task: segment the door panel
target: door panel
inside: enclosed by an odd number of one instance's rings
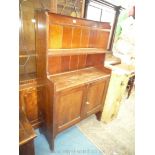
[[[78,122],[81,118],[82,108],[84,92],[84,86],[76,88],[69,90],[65,90],[61,92],[58,93],[57,101],[55,107],[56,105],[56,122],[58,130],[58,132]]]
[[[94,82],[88,85],[87,98],[85,105],[86,103],[86,114],[89,115],[95,112],[96,111],[100,111],[98,110],[102,108],[104,95],[106,93],[107,85],[107,81],[106,79],[104,80],[100,80],[96,82]]]
[[[36,128],[37,127],[41,124],[43,119],[42,116],[42,112],[41,105],[43,102],[43,95],[42,91],[43,93],[42,87],[31,87],[20,91],[20,102],[22,103],[20,103],[22,107],[23,107],[25,112],[28,119],[32,125],[32,126]]]

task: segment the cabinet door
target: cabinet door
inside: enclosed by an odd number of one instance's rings
[[[107,90],[108,84],[108,79],[102,79],[104,80],[100,80],[89,84],[88,86],[87,93],[87,97],[85,105],[86,112],[86,116],[90,115],[99,111],[102,111],[102,109],[104,102]]]
[[[42,94],[42,89],[41,87],[37,88],[36,87],[32,88],[28,88],[21,91],[20,92],[20,101],[21,106],[23,106],[25,112],[29,121],[30,121],[33,127],[38,127],[38,125],[42,123],[42,116],[41,107],[41,103],[43,99]]]
[[[80,86],[82,87],[75,88],[68,90],[64,90],[60,92],[56,95],[55,109],[56,109],[55,118],[57,127],[56,127],[57,132],[59,132],[66,128],[67,128],[72,125],[80,121],[82,113],[83,99],[84,98],[85,86]]]

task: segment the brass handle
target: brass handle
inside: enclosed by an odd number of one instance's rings
[[[89,105],[90,104],[87,100],[86,104]]]

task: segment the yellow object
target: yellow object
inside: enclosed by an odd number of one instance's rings
[[[121,64],[113,66],[109,67],[109,66],[107,67],[112,69],[112,72],[110,80],[107,94],[106,98],[102,115],[101,121],[105,123],[107,123],[114,119],[117,115],[119,110],[122,98],[124,95],[129,79],[133,74],[134,67],[123,64]]]

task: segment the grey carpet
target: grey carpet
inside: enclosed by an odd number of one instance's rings
[[[132,93],[129,99],[125,99],[125,96],[122,100],[121,106],[118,115],[114,120],[107,124],[100,122],[96,119],[95,115],[93,115],[77,124],[77,125],[80,129],[96,146],[102,150],[104,155],[134,155],[135,153],[135,147],[134,149],[135,143],[135,139],[134,110],[134,91],[132,91]]]

